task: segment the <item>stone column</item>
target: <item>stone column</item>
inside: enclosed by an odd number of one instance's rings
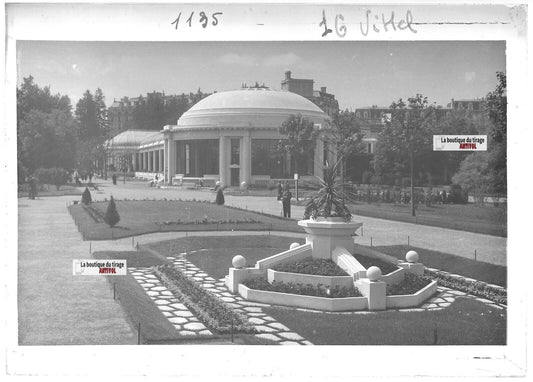
[[[244,181],[249,187],[251,183],[251,140],[250,133],[246,131],[246,135],[242,139],[241,163],[240,165],[242,170],[241,173],[242,174],[241,178],[241,182]]]
[[[137,153],[133,153],[132,156],[132,161],[133,171],[136,171],[137,162],[136,157],[137,157]]]
[[[142,171],[145,172],[147,171],[147,159],[146,152],[142,152],[144,153],[141,153],[143,159],[142,160]]]
[[[154,149],[151,153],[152,159],[152,172],[156,172],[157,171],[156,162],[156,152]]]
[[[170,179],[168,175],[169,173],[168,168],[168,155],[169,145],[169,141],[168,139],[164,139],[164,157],[167,158],[167,160],[165,160],[164,165],[163,172],[164,170],[164,181],[168,184],[170,180],[168,179]]]
[[[163,172],[163,150],[158,150],[158,172]]]
[[[228,165],[226,160],[227,156],[227,138],[223,136],[219,136],[219,176],[222,188],[228,185],[227,170]]]
[[[324,137],[320,135],[316,141],[314,159],[314,176],[320,177],[320,179],[323,175],[322,171],[322,167],[324,162],[324,140],[323,142]]]
[[[176,173],[176,142],[173,138],[172,134],[169,135],[168,146],[168,161],[167,159],[168,166],[168,170],[169,184],[172,180],[172,178]]]

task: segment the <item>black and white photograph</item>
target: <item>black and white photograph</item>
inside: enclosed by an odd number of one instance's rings
[[[126,375],[241,378],[450,376],[457,377],[526,376],[527,226],[525,219],[527,163],[527,7],[522,5],[333,3],[213,3],[178,4],[69,3],[6,4],[4,161],[5,322],[6,374],[11,377],[27,375],[51,376]],[[103,371],[85,364],[92,363],[102,362]]]

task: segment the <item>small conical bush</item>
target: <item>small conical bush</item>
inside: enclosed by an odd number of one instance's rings
[[[217,205],[224,205],[225,201],[222,189],[219,188],[217,192],[216,199],[216,201],[215,201]]]
[[[82,203],[86,205],[92,203],[92,197],[90,192],[88,188],[86,188],[82,195]]]
[[[112,196],[111,196],[104,218],[105,222],[111,227],[113,227],[120,221],[120,217],[116,208],[116,205],[114,200]]]

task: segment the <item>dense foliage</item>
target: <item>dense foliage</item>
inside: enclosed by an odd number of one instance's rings
[[[317,259],[311,257],[293,262],[281,264],[274,266],[273,269],[277,271],[324,276],[347,276],[347,273],[330,259]]]
[[[262,278],[255,278],[257,279],[246,280],[243,284],[251,289],[293,294],[313,296],[318,297],[334,298],[355,297],[361,297],[362,295],[359,290],[352,286],[348,288],[346,287],[341,287],[337,286],[333,288],[320,284],[316,286],[309,284],[274,282],[271,284],[266,280]]]
[[[202,287],[179,270],[169,265],[162,265],[157,267],[153,268],[154,272],[167,288],[209,328],[220,333],[230,333],[231,331],[248,333],[254,332],[254,328],[247,320],[245,316],[232,310],[222,301],[215,295]]]
[[[333,165],[327,164],[323,169],[323,177],[319,179],[320,189],[309,200],[306,206],[304,214],[304,219],[323,217],[325,218],[334,217],[342,217],[346,222],[350,221],[352,216],[345,203],[349,198],[345,184],[338,180],[338,171],[342,158],[339,158]]]
[[[62,168],[54,167],[52,168],[40,168],[35,171],[35,175],[41,184],[51,184],[55,185],[57,190],[59,190],[61,185],[65,185],[68,181],[70,177],[67,171]]]
[[[473,281],[453,276],[441,271],[431,271],[426,268],[425,271],[425,275],[437,280],[440,285],[490,300],[505,305],[507,304],[507,293],[506,289],[493,287],[484,282],[478,281]]]
[[[292,115],[286,120],[282,124],[279,129],[279,133],[284,137],[278,143],[278,150],[291,155],[291,166],[293,166],[294,173],[300,173],[301,161],[305,159],[314,148],[318,132],[315,128],[314,123],[308,120],[300,114],[296,115]]]
[[[386,295],[403,295],[414,294],[421,290],[432,282],[431,278],[418,276],[408,273],[406,273],[403,281],[397,284],[387,284],[386,291]]]

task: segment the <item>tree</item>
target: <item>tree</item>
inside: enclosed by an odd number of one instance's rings
[[[317,135],[313,122],[309,121],[300,114],[296,115],[292,115],[286,120],[282,124],[279,129],[279,133],[286,138],[284,138],[278,142],[278,150],[291,155],[292,159],[291,161],[294,166],[294,172],[299,173],[301,159],[306,157],[313,150]]]
[[[45,184],[51,184],[55,185],[57,190],[59,190],[61,185],[66,184],[70,177],[67,171],[62,168],[54,167],[52,168],[41,168],[37,169],[35,173],[40,183]]]
[[[354,112],[346,111],[334,113],[332,120],[332,134],[336,145],[338,157],[343,158],[340,164],[341,181],[344,181],[346,170],[346,161],[350,156],[360,154],[365,150],[362,144],[363,133],[362,133],[357,119]]]
[[[432,137],[435,131],[436,116],[433,106],[429,105],[428,98],[419,94],[408,99],[407,104],[401,99],[391,104],[392,113],[390,121],[379,135],[379,142],[374,160],[374,165],[377,175],[385,178],[401,174],[401,175],[410,174],[411,192],[411,215],[415,216],[414,188],[415,166],[415,160],[424,155],[428,155],[432,150]]]
[[[104,216],[104,220],[110,227],[114,227],[120,220],[120,216],[119,216],[113,196],[111,196],[106,212]]]
[[[490,130],[489,150],[489,165],[491,169],[492,177],[493,192],[507,195],[507,107],[506,84],[506,75],[502,72],[497,72],[498,84],[495,90],[486,95],[486,108],[491,124]]]
[[[490,155],[486,152],[473,152],[461,163],[459,170],[452,178],[453,182],[460,185],[463,190],[473,194],[476,202],[483,202],[484,194],[491,191],[493,179],[489,165],[489,161]]]
[[[87,142],[87,141],[99,138],[101,134],[97,113],[97,106],[94,97],[90,91],[86,90],[81,98],[76,105],[75,114],[79,130],[79,136],[81,140]]]
[[[51,94],[49,86],[42,88],[35,84],[32,76],[23,79],[22,83],[17,89],[17,162],[19,167],[18,172],[21,176],[19,180],[23,180],[23,175],[33,172],[39,167],[60,167],[71,168],[74,163],[75,141],[75,128],[72,117],[70,99],[59,94]]]

